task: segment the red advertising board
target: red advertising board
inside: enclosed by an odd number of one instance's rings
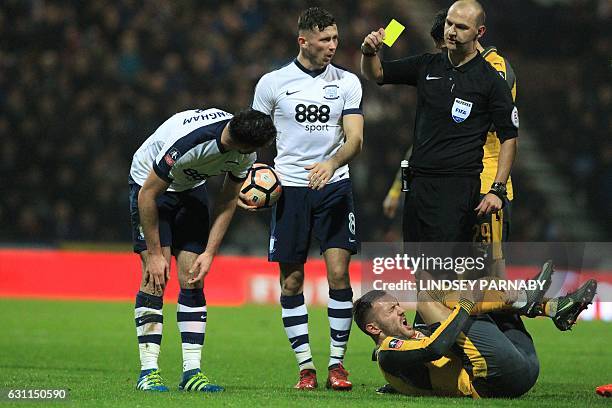
[[[23,297],[32,298],[132,301],[139,287],[141,266],[139,257],[131,253],[81,252],[73,251],[0,249],[0,297]],[[259,257],[217,256],[205,281],[205,290],[207,302],[212,305],[236,306],[248,303],[278,303],[280,294],[277,265]],[[325,267],[322,260],[314,259],[307,262],[305,269],[306,279],[304,293],[308,303],[326,305],[328,297],[328,290]],[[565,279],[564,290],[571,290],[587,278],[594,277],[599,281],[599,298],[605,290],[607,300],[612,298],[612,273],[594,272],[583,272],[579,275]],[[596,302],[593,307],[583,313],[586,318],[612,320],[612,302]],[[512,279],[524,279],[537,274],[537,267],[508,267],[508,276]],[[176,300],[179,288],[175,270],[176,266],[173,261],[171,276],[164,300],[170,303]],[[360,294],[361,262],[355,259],[351,264],[350,273],[356,298]]]

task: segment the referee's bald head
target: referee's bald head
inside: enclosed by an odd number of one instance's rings
[[[457,0],[449,9],[449,13],[452,8],[461,8],[462,11],[466,11],[474,17],[474,21],[476,28],[480,27],[485,25],[486,18],[486,14],[482,6],[479,1],[475,0]]]

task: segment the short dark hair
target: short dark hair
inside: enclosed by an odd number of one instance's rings
[[[299,16],[298,23],[298,32],[304,30],[313,30],[323,31],[327,27],[336,24],[335,18],[331,13],[324,9],[317,7],[311,7],[302,12],[303,13]]]
[[[353,307],[353,314],[354,320],[358,327],[367,335],[372,336],[367,331],[365,326],[370,322],[370,313],[372,309],[373,303],[387,294],[384,290],[373,290],[368,292],[355,301]]]
[[[477,0],[458,0],[454,3],[459,3],[460,2],[471,6],[475,8],[476,14],[476,18],[475,22],[477,27],[485,25],[486,19],[486,14],[484,9],[481,3]]]
[[[475,0],[473,0],[474,5],[475,4],[477,11],[476,21],[477,27],[485,25],[486,19],[486,14],[484,9],[482,5],[479,1]]]
[[[434,17],[433,23],[430,31],[430,35],[436,44],[436,46],[444,41],[444,29],[447,15],[448,11],[448,8],[444,8],[446,9],[439,10]]]
[[[269,145],[276,138],[277,132],[271,117],[259,111],[249,108],[237,112],[229,122],[229,130],[230,136],[233,141],[242,145],[257,148],[263,147]]]

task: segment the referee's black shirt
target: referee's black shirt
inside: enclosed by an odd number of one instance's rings
[[[416,86],[418,94],[413,151],[410,161],[410,165],[416,175],[434,176],[439,175],[478,175],[482,170],[483,146],[492,123],[501,142],[518,136],[518,113],[513,102],[511,92],[506,82],[488,62],[479,54],[462,66],[453,67],[446,52],[435,54],[425,54],[392,61],[382,61],[384,79],[380,84],[404,84]]]

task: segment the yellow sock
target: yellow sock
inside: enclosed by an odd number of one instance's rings
[[[475,304],[475,307],[471,310],[471,315],[475,315],[510,309],[512,307],[506,303],[506,297],[503,292],[494,290],[489,290],[484,292],[484,296],[482,301]],[[458,292],[454,291],[445,294],[443,301],[444,305],[452,309],[458,304]]]
[[[543,312],[542,314],[543,316],[554,317],[557,311],[558,307],[558,299],[551,299],[544,302]]]

